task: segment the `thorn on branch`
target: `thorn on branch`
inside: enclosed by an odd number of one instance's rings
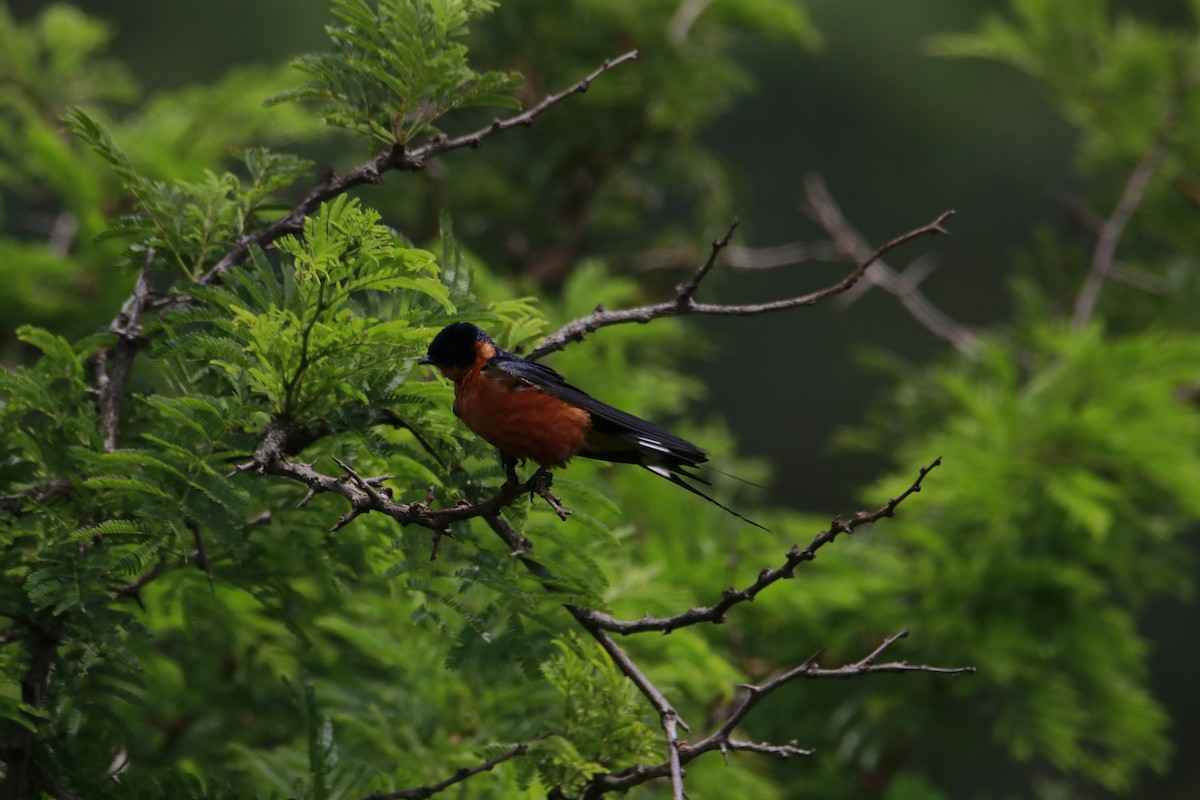
[[[429,561],[436,561],[440,543],[443,538],[455,539],[454,535],[449,527],[434,531],[432,539],[432,546]]]
[[[720,600],[711,606],[694,608],[671,617],[657,618],[647,616],[637,620],[620,620],[599,612],[593,612],[593,623],[605,630],[625,635],[651,631],[665,632],[702,623],[721,623],[732,606],[751,601],[761,592],[778,581],[794,578],[796,567],[806,562],[814,560],[819,549],[832,542],[842,533],[851,533],[861,525],[870,524],[886,516],[892,516],[897,506],[918,490],[928,473],[941,464],[940,457],[922,469],[913,484],[896,498],[872,513],[860,512],[847,522],[835,517],[829,529],[818,534],[805,549],[794,544],[786,553],[784,562],[780,566],[762,570],[754,582],[740,590],[728,588],[723,591]]]
[[[369,511],[369,508],[358,505],[353,505],[351,510],[339,517],[339,519],[329,530],[331,533],[339,531],[360,515]]]

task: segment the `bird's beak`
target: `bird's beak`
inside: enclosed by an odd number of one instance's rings
[[[420,359],[417,363],[420,365],[429,365],[433,364],[432,360],[427,356]]]

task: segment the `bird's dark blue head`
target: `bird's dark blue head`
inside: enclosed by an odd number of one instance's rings
[[[487,333],[473,323],[457,322],[449,325],[437,334],[430,344],[425,358],[421,359],[419,363],[432,365],[444,371],[446,368],[459,369],[469,368],[475,361],[477,356],[476,342],[493,343]]]

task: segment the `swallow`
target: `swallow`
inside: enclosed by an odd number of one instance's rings
[[[456,321],[437,333],[420,364],[433,366],[455,385],[454,412],[468,428],[498,449],[508,482],[517,485],[516,464],[529,460],[539,465],[538,475],[563,467],[575,456],[641,466],[755,526],[767,530],[688,483],[684,478],[706,484],[710,483],[692,471],[709,458],[702,448],[653,424],[602,402],[572,385],[551,367],[505,352],[477,325]]]

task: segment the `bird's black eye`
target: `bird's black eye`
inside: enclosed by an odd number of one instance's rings
[[[449,325],[436,335],[430,344],[427,356],[429,362],[441,367],[453,367],[466,368],[474,363],[476,356],[475,342],[480,341],[490,341],[490,337],[480,328],[470,323],[460,322]]]

